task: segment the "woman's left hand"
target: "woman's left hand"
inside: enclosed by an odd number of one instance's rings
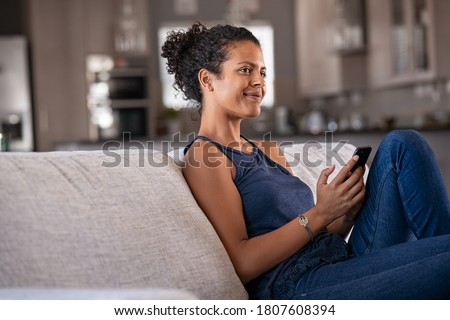
[[[363,198],[344,215],[345,219],[345,221],[350,222],[355,222],[363,205],[364,201],[364,196]],[[365,195],[366,188],[364,183],[364,179],[365,167],[357,168],[361,173],[360,181],[362,181],[363,185],[362,189],[362,193]],[[352,175],[352,172],[348,172],[348,177]]]
[[[358,216],[361,209],[362,209],[363,201],[360,201],[353,207],[344,215],[345,221],[348,222],[354,223],[356,220]]]
[[[355,223],[363,206],[364,200],[364,196],[361,200],[352,207],[340,218],[334,221],[327,226],[328,231],[334,233],[338,234],[345,238],[348,234]],[[362,171],[361,178],[362,181],[363,179],[365,169],[358,168]],[[365,195],[366,188],[364,184],[361,192]]]

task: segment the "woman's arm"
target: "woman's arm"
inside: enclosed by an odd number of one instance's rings
[[[347,237],[355,222],[360,210],[361,210],[364,198],[353,207],[343,216],[335,220],[328,225],[327,228],[329,232],[335,233],[345,238]],[[289,164],[278,145],[272,142],[268,141],[263,141],[258,143],[258,145],[272,160],[285,167],[289,171],[293,174],[293,172],[289,165]],[[365,170],[364,168],[359,168],[356,170],[362,170],[361,175],[362,180]]]
[[[246,231],[241,198],[239,193],[233,182],[234,170],[230,160],[214,146],[204,141],[196,141],[189,150],[185,159],[186,165],[182,172],[197,202],[212,224],[228,253],[238,275],[243,283],[247,282],[269,270],[287,258],[291,256],[310,241],[308,233],[299,225],[297,217],[282,227],[266,234],[249,239]],[[332,196],[320,196],[320,204],[303,214],[309,219],[309,226],[313,233],[317,233],[320,229],[336,219],[356,203],[361,195],[356,185],[356,178],[352,176],[340,185],[335,181],[339,176],[344,177],[340,172],[329,185],[327,181],[328,177],[334,169],[329,167],[323,171],[319,179],[318,188],[321,194],[331,192]],[[337,203],[332,199],[342,199]]]

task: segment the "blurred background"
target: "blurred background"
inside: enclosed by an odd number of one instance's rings
[[[100,148],[104,141],[117,140],[124,145],[131,140],[157,142],[176,139],[182,142],[199,127],[199,117],[195,108],[172,89],[172,78],[165,73],[164,64],[160,57],[160,48],[168,30],[185,28],[197,20],[209,25],[228,23],[246,26],[261,40],[268,70],[268,94],[264,100],[261,117],[245,121],[243,134],[254,138],[296,142],[329,139],[331,132],[333,140],[347,140],[354,144],[372,144],[375,148],[385,133],[396,128],[412,128],[423,132],[434,148],[448,186],[450,179],[450,40],[450,0],[159,0],[0,0],[0,138],[2,151],[44,151]]]

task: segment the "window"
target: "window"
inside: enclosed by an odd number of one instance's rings
[[[274,74],[275,76],[274,62],[273,27],[266,23],[255,23],[251,25],[242,25],[251,31],[260,42],[264,56],[265,62],[267,69],[267,75],[266,80],[267,92],[265,97],[262,102],[262,107],[272,107],[274,104]],[[162,98],[164,106],[170,108],[179,109],[184,108],[189,106],[189,102],[184,99],[182,93],[177,91],[173,88],[174,78],[173,76],[168,74],[166,68],[166,60],[160,56],[160,74],[162,85]],[[161,48],[165,40],[168,33],[173,30],[187,29],[188,28],[187,24],[168,24],[159,28],[158,37],[159,48]]]

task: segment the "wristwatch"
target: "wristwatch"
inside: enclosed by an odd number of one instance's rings
[[[301,214],[299,216],[299,224],[305,228],[308,233],[309,236],[311,241],[313,241],[314,237],[314,236],[311,230],[308,225],[309,221],[307,217]]]

